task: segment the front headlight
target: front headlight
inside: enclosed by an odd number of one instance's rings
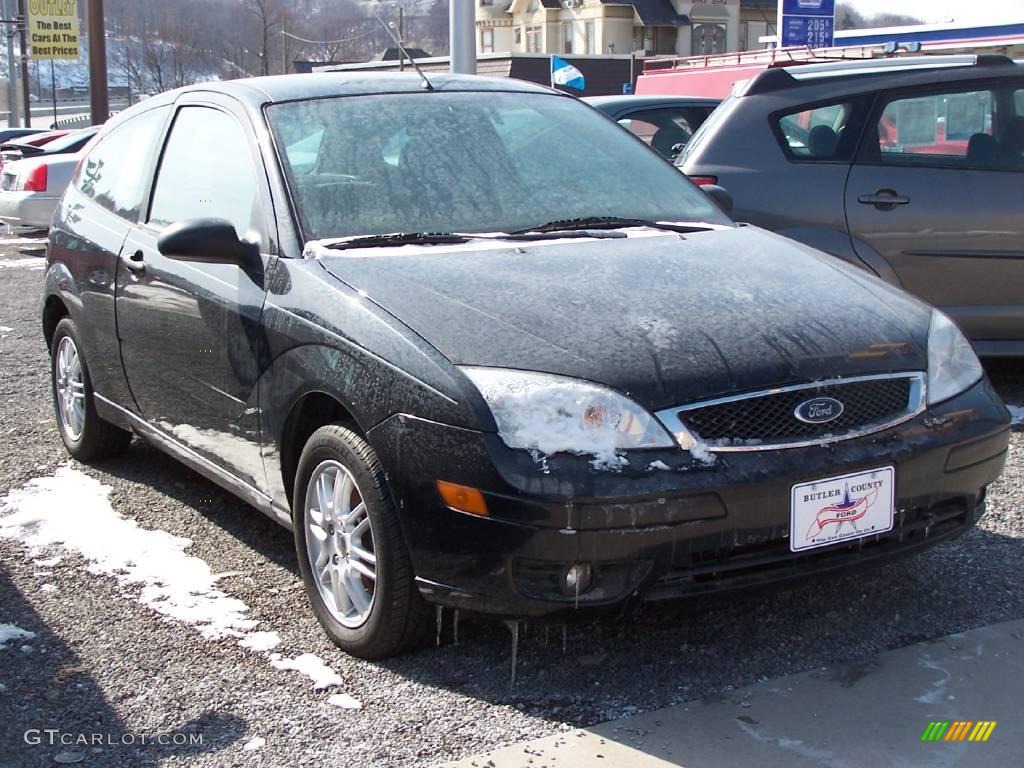
[[[493,414],[501,439],[511,448],[537,451],[548,455],[563,452],[592,455],[603,462],[614,462],[617,450],[674,447],[674,441],[654,417],[633,401],[605,387],[563,376],[496,368],[465,367],[461,369],[476,385]]]
[[[938,310],[933,310],[930,325],[928,343],[928,365],[927,398],[928,405],[932,405],[948,399],[964,391],[983,377],[983,369],[970,343],[951,319]]]

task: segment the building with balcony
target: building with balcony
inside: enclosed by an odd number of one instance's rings
[[[761,48],[758,38],[774,32],[778,0],[594,0],[476,0],[477,52],[481,54],[504,52],[563,54],[707,55]]]

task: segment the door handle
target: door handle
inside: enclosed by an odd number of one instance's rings
[[[858,197],[858,202],[862,204],[873,205],[882,210],[890,210],[897,205],[905,205],[911,202],[910,198],[906,196],[898,194],[895,190],[885,188],[877,190],[874,194],[865,194]]]
[[[127,268],[138,275],[145,271],[144,254],[142,250],[140,249],[131,254],[125,261]]]

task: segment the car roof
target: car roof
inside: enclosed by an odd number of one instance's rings
[[[938,82],[967,80],[997,76],[1020,76],[1024,68],[1003,55],[954,55],[950,56],[926,56],[846,61],[835,61],[767,69],[740,87],[739,96],[749,96],[764,93],[799,92],[802,99],[806,96],[805,89],[820,89],[830,92],[840,88],[844,93],[885,88],[893,88]]]
[[[293,74],[211,82],[189,86],[163,94],[175,98],[191,92],[211,91],[223,93],[253,106],[275,102],[344,96],[409,93],[421,93],[425,91],[420,76],[413,72],[401,73],[379,72],[322,72],[309,74]],[[448,92],[467,91],[540,93],[554,94],[558,92],[551,89],[511,78],[499,78],[431,72],[426,72],[434,91]]]
[[[626,108],[633,109],[660,106],[706,106],[713,107],[719,104],[721,100],[702,97],[693,97],[669,95],[616,95],[612,96],[606,96],[584,97],[583,101],[603,111],[615,111]]]

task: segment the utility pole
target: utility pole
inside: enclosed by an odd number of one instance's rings
[[[450,0],[450,72],[461,74],[476,74],[476,63],[475,0]]]
[[[400,5],[398,11],[398,28],[399,50],[400,71],[404,71],[405,66],[404,45],[405,41],[404,24],[404,5]]]
[[[91,121],[94,126],[105,123],[109,116],[109,106],[105,36],[105,26],[103,0],[87,0],[89,56],[90,96]],[[23,4],[25,0],[18,0]]]
[[[3,0],[3,18],[5,22],[4,34],[6,39],[6,49],[8,64],[7,98],[9,114],[8,127],[17,127],[19,122],[19,112],[16,83],[17,79],[17,66],[14,54],[14,41],[15,29],[8,28],[10,23],[14,21],[10,11],[10,0]]]
[[[25,120],[25,127],[31,127],[31,108],[29,74],[29,49],[27,41],[27,17],[25,5],[25,0],[18,0],[18,25],[20,56],[20,65],[22,81],[22,95]]]

